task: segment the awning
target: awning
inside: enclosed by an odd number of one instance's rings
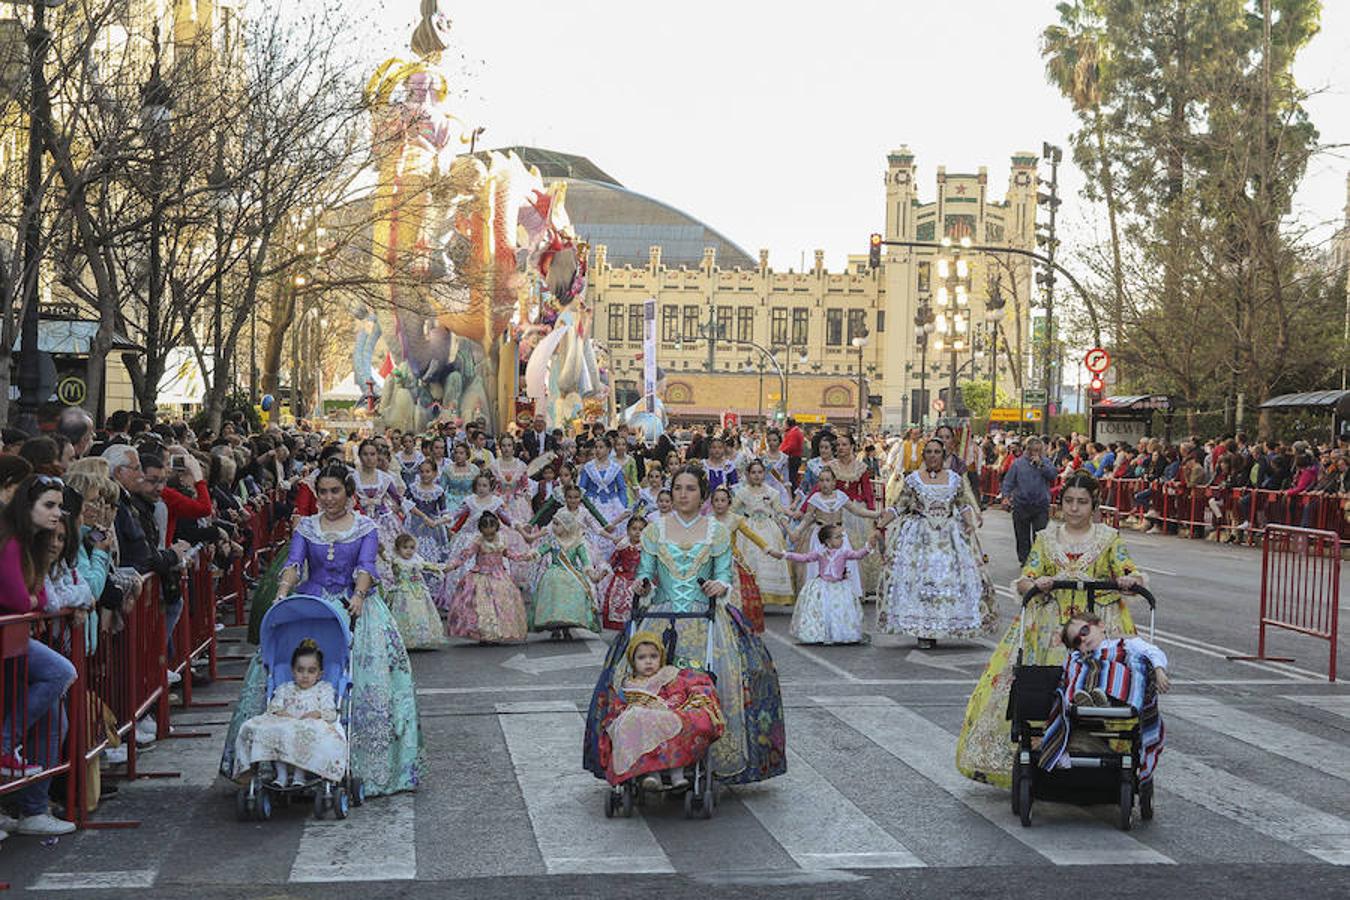
[[[1308,409],[1350,418],[1350,390],[1324,390],[1280,395],[1269,399],[1260,405],[1260,409],[1274,409],[1290,411],[1300,409]]]
[[[91,343],[100,325],[97,321],[70,319],[42,318],[38,324],[38,348],[40,352],[64,355],[88,355]],[[114,331],[112,351],[138,351],[143,349],[121,334]],[[16,333],[13,352],[21,352],[22,335]]]
[[[1094,412],[1101,411],[1137,412],[1141,413],[1155,411],[1169,412],[1173,408],[1171,398],[1166,395],[1125,395],[1121,396],[1110,396],[1093,405]]]
[[[350,373],[323,393],[322,398],[326,401],[357,401],[366,397],[365,386],[356,386],[354,373]],[[380,377],[378,373],[372,371],[372,378],[377,389],[382,385],[384,379]]]

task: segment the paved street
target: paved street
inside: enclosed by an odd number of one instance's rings
[[[911,640],[878,639],[869,647],[798,648],[787,640],[787,616],[771,617],[767,642],[779,667],[788,719],[789,773],[764,784],[726,790],[713,821],[687,821],[674,801],[627,820],[603,818],[603,785],[579,768],[583,714],[603,646],[598,640],[559,645],[533,641],[526,647],[463,647],[414,657],[431,773],[419,793],[372,801],[345,822],[315,821],[307,807],[281,811],[269,824],[237,823],[229,793],[213,781],[226,711],[207,707],[174,717],[181,731],[210,731],[211,737],[166,741],[142,757],[144,769],[180,771],[182,777],[129,783],[98,814],[104,820],[141,820],[140,828],[85,831],[49,846],[14,836],[0,848],[0,876],[18,892],[76,891],[87,897],[491,897],[690,896],[802,897],[989,896],[1147,896],[1344,898],[1350,883],[1350,688],[1325,682],[1325,645],[1292,636],[1277,638],[1273,650],[1298,659],[1292,664],[1229,662],[1224,655],[1254,650],[1259,552],[1131,532],[1126,538],[1159,597],[1158,640],[1171,657],[1175,688],[1163,701],[1169,737],[1158,775],[1157,818],[1124,834],[1113,826],[1114,809],[1037,804],[1035,826],[1024,830],[1010,812],[1005,793],[966,781],[953,768],[953,751],[966,699],[993,642],[966,642],[919,653]],[[984,532],[997,583],[1007,585],[1014,571],[1007,518],[991,511]],[[198,699],[232,699],[234,685],[221,682]],[[1005,624],[1014,606],[1006,589],[1001,601]]]

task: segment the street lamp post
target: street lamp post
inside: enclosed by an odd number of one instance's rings
[[[161,78],[160,26],[156,22],[152,30],[153,58],[150,79],[141,88],[141,123],[151,150],[150,173],[151,213],[149,227],[149,277],[146,328],[148,352],[158,352],[157,343],[160,317],[163,295],[161,247],[162,237],[162,216],[161,201],[163,190],[163,141],[168,131],[172,115],[173,99],[170,88]],[[148,385],[143,387],[149,397],[158,387]]]
[[[44,398],[40,396],[39,339],[39,281],[42,253],[41,226],[41,204],[43,184],[43,158],[51,117],[49,89],[45,74],[45,67],[51,36],[45,25],[45,7],[58,5],[62,0],[32,0],[32,24],[25,35],[29,54],[29,75],[31,86],[31,101],[23,208],[27,215],[23,237],[24,244],[21,299],[22,309],[20,348],[22,362],[18,375],[19,399],[16,426],[33,435],[38,434],[38,414]]]
[[[860,441],[864,426],[864,399],[866,390],[863,357],[863,353],[868,341],[868,330],[864,327],[859,335],[855,336],[851,341],[852,345],[858,352],[858,369],[857,373],[858,383],[857,427],[856,432]]]
[[[998,284],[994,283],[986,303],[986,319],[990,323],[992,332],[990,378],[991,393],[990,398],[991,409],[997,405],[997,366],[999,331],[999,324],[1005,302],[1001,295]]]

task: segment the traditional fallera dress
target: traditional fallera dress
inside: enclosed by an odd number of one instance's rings
[[[765,780],[786,771],[785,733],[780,690],[773,660],[759,637],[753,634],[739,611],[718,602],[711,626],[706,618],[675,619],[677,642],[671,663],[679,667],[711,671],[715,676],[727,729],[709,752],[716,777],[731,784]],[[668,517],[661,517],[647,526],[642,535],[638,578],[652,581],[652,593],[644,599],[646,615],[633,628],[663,633],[670,620],[660,618],[660,612],[703,612],[709,607],[701,585],[711,582],[729,587],[734,573],[729,532],[712,517],[701,517],[707,527],[703,538],[680,545],[667,536]],[[614,639],[593,695],[587,718],[583,758],[586,769],[601,779],[609,777],[600,749],[600,737],[612,716],[614,688],[630,675],[626,654],[629,630]],[[708,628],[713,628],[711,658],[707,658]]]
[[[418,540],[418,553],[431,562],[442,563],[449,559],[450,541],[448,530],[444,524],[429,524],[412,511],[418,509],[434,522],[444,516],[447,511],[444,488],[437,482],[426,488],[419,482],[413,482],[406,491],[404,501],[406,531]]]
[[[526,464],[515,457],[498,459],[490,468],[498,481],[496,492],[504,502],[504,509],[511,522],[518,524],[528,523],[533,515],[530,499],[533,492],[533,483],[528,476]],[[541,572],[540,563],[531,555],[525,555],[521,558],[510,561],[508,567],[517,586],[527,591],[536,583]],[[523,541],[514,533],[505,537],[514,550],[524,553]]]
[[[430,584],[440,584],[443,565],[428,562],[415,553],[411,560],[395,555],[389,563],[393,581],[385,591],[385,601],[396,623],[407,649],[432,649],[447,645],[439,614],[432,598]]]
[[[522,642],[527,637],[527,621],[524,599],[506,569],[505,560],[520,555],[509,549],[500,536],[492,543],[484,542],[481,532],[474,537],[451,562],[458,567],[473,562],[459,580],[456,592],[450,602],[446,630],[449,635],[489,643]]]
[[[720,487],[725,487],[729,492],[739,483],[740,477],[734,459],[726,459],[719,463],[714,463],[709,460],[704,460],[704,466],[707,477],[709,493]]]
[[[757,488],[745,483],[738,486],[733,494],[732,512],[742,517],[747,528],[754,532],[768,549],[786,550],[786,541],[781,523],[786,512],[780,493],[766,483]],[[768,555],[760,545],[747,540],[739,546],[747,568],[754,573],[763,604],[791,606],[795,601],[791,570],[788,562]]]
[[[862,459],[855,456],[853,464],[848,467],[837,458],[831,461],[830,465],[836,476],[836,487],[850,499],[871,510],[877,508],[877,504],[870,472],[866,464]],[[874,520],[859,515],[845,508],[842,513],[842,523],[848,535],[850,546],[857,548],[865,546],[875,530]],[[857,563],[860,580],[864,596],[875,593],[881,569],[880,556],[873,556],[861,560]]]
[[[607,567],[610,573],[603,591],[600,613],[602,627],[607,630],[620,630],[626,624],[632,609],[633,599],[632,593],[641,551],[639,546],[625,544],[616,549],[609,559]]]
[[[785,454],[776,450],[772,453],[767,453],[759,458],[766,468],[765,479],[765,485],[771,485],[778,494],[781,504],[784,509],[788,508],[791,504],[792,495],[789,466],[789,457]]]
[[[463,469],[456,468],[453,463],[447,463],[439,478],[441,484],[445,491],[445,501],[446,509],[452,511],[457,510],[468,496],[472,495],[472,487],[474,479],[480,474],[479,468],[471,463],[467,464]]]
[[[727,597],[727,603],[739,610],[755,633],[762,633],[764,629],[764,604],[754,571],[748,564],[741,548],[754,545],[762,554],[768,545],[738,516],[729,514],[725,520],[718,519],[730,533],[735,577],[730,592]]]
[[[630,453],[625,454],[621,462],[616,453],[611,453],[610,460],[621,468],[625,481],[626,490],[625,507],[631,507],[636,501],[640,482],[636,458]]]
[[[970,637],[993,629],[996,607],[993,586],[984,572],[981,555],[964,530],[963,511],[979,509],[966,479],[949,470],[942,470],[943,481],[935,485],[924,481],[918,472],[907,475],[893,510],[898,518],[888,527],[889,564],[877,608],[877,629],[884,633],[913,635],[923,639]]]
[[[1022,619],[1026,616],[1024,664],[1038,666],[1062,666],[1068,652],[1056,636],[1075,611],[1087,610],[1086,591],[1060,590],[1052,596],[1040,595],[1015,617],[994,652],[968,702],[956,754],[957,767],[966,777],[1004,787],[1010,787],[1013,752],[1007,708]],[[1061,579],[1109,580],[1128,575],[1145,582],[1146,578],[1131,558],[1116,529],[1095,522],[1082,537],[1070,536],[1060,522],[1053,522],[1037,535],[1022,571],[1023,578],[1049,576]],[[1120,594],[1100,593],[1094,597],[1094,610],[1102,619],[1107,637],[1127,637],[1135,635],[1135,625]]]
[[[711,744],[723,734],[725,723],[715,687],[706,672],[665,665],[647,679],[632,675],[616,691],[609,718],[599,734],[599,753],[608,783],[614,784],[650,773],[690,766],[702,759]]]
[[[790,626],[790,635],[800,643],[813,644],[857,643],[863,640],[863,615],[860,594],[854,589],[846,571],[847,564],[867,556],[870,549],[853,550],[824,548],[810,553],[787,553],[786,558],[798,562],[813,563],[817,574],[809,577],[798,598]]]
[[[817,456],[806,461],[805,465],[800,469],[800,476],[797,495],[803,503],[814,491],[819,478],[819,474],[822,466],[828,464],[821,457]]]
[[[414,450],[412,457],[406,457],[402,450],[393,455],[393,461],[400,467],[400,474],[406,486],[410,486],[417,481],[417,470],[424,458],[420,451]]]
[[[543,550],[548,563],[535,588],[529,622],[530,630],[539,631],[577,627],[599,633],[601,629],[595,608],[592,585],[586,570],[592,566],[590,551],[576,515],[563,508],[555,514],[550,524],[550,532]]]
[[[337,698],[332,683],[321,680],[307,689],[301,689],[291,680],[277,686],[263,714],[246,720],[240,728],[235,743],[235,777],[247,772],[258,762],[281,761],[330,781],[340,781],[346,774],[347,740],[338,726]],[[321,718],[299,718],[310,712],[320,712]]]
[[[820,528],[826,525],[842,525],[849,498],[843,491],[836,489],[833,496],[826,496],[818,491],[811,493],[805,503],[807,518],[812,524],[808,526],[809,535],[800,539],[804,552],[813,553],[825,549],[819,538]],[[860,597],[864,594],[858,563],[850,559],[846,567],[846,575],[851,582],[853,589]],[[808,562],[802,575],[802,583],[818,574],[818,563]],[[845,528],[843,548],[850,550],[855,549]]]
[[[524,539],[510,527],[515,524],[507,511],[505,501],[496,494],[483,498],[471,493],[453,514],[455,519],[449,524],[453,535],[449,554],[452,560],[459,557],[465,548],[479,537],[478,522],[483,513],[491,512],[502,521],[498,539],[506,544],[513,552],[512,559],[529,559]],[[448,608],[449,599],[454,596],[463,571],[461,567],[449,566],[437,602],[438,607]],[[516,578],[517,587],[522,586]]]
[[[356,499],[363,513],[377,524],[379,544],[392,554],[395,538],[404,530],[401,518],[403,486],[401,480],[381,469],[376,470],[374,481],[365,481],[359,468],[354,471],[356,487]]]
[[[348,734],[352,772],[365,782],[367,794],[382,795],[416,788],[425,765],[410,661],[395,621],[377,592],[371,592],[365,599],[352,639],[352,717]],[[294,593],[320,597],[345,614],[344,602],[352,595],[357,573],[363,571],[376,578],[377,526],[370,518],[355,514],[352,526],[341,532],[323,531],[319,514],[301,519],[296,527],[287,559],[287,566],[305,570],[307,576],[297,586]],[[226,739],[220,770],[227,779],[235,777],[235,741],[243,722],[265,712],[267,671],[256,653],[248,668]]]
[[[578,485],[582,490],[584,495],[592,501],[606,520],[612,522],[625,512],[628,507],[627,485],[622,467],[610,459],[601,464],[594,460],[588,461],[581,469],[578,475]]]

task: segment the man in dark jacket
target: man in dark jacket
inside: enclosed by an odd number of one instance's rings
[[[521,443],[525,450],[527,460],[532,461],[543,452],[557,452],[558,446],[556,437],[548,431],[545,416],[535,416],[530,428],[526,429],[521,438]]]
[[[1019,565],[1025,563],[1036,534],[1047,526],[1050,503],[1050,487],[1058,476],[1057,468],[1043,456],[1044,446],[1039,438],[1032,437],[1025,443],[1025,452],[1013,462],[1001,483],[1001,493],[1005,501],[1011,508]]]

